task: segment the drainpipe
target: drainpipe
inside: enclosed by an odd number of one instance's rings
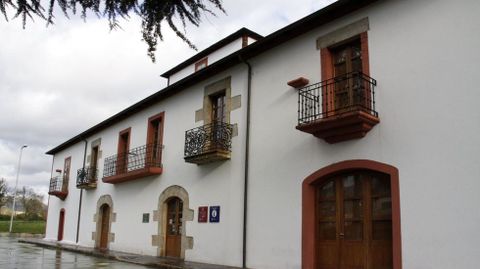
[[[78,245],[79,239],[80,222],[81,218],[81,211],[82,203],[83,189],[80,189],[79,205],[78,212],[77,225],[76,238],[76,242]],[[85,138],[83,141],[85,142],[84,152],[83,165],[83,169],[85,169],[86,160],[87,148],[88,142]]]
[[[246,111],[247,109],[246,122],[246,129],[245,152],[244,189],[243,227],[243,245],[242,264],[242,268],[246,268],[247,252],[247,227],[248,205],[248,192],[249,170],[249,151],[250,129],[250,104],[252,72],[252,68],[249,62],[245,61],[240,54],[239,58],[242,62],[246,64],[248,68],[247,98],[247,104]]]

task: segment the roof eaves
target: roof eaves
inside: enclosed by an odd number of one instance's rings
[[[256,56],[271,48],[275,47],[288,40],[321,25],[325,24],[335,19],[357,10],[369,4],[380,0],[340,0],[322,9],[267,36],[261,39],[249,46],[243,48],[216,62],[151,95],[94,126],[45,153],[52,155],[67,147],[92,135],[136,112],[177,92],[184,89],[193,84],[203,80],[224,70],[229,67]]]
[[[46,152],[46,154],[52,155],[60,151],[73,144],[85,139],[98,132],[118,122],[140,110],[150,106],[151,105],[196,83],[205,79],[235,64],[240,62],[239,57],[239,50],[205,68],[188,76],[177,82],[155,93],[132,105],[112,116],[72,138]]]

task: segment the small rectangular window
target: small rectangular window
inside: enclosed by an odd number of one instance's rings
[[[207,67],[208,63],[208,58],[206,57],[196,63],[195,64],[195,72],[200,70],[206,67]]]
[[[163,130],[164,112],[162,112],[153,116],[148,119],[147,140],[147,152],[146,150],[147,155],[146,166],[161,167],[161,157],[163,145]]]
[[[142,223],[149,223],[149,213],[144,213],[142,216]]]
[[[212,96],[210,96],[212,105],[212,121],[221,122],[226,122],[226,101],[225,90],[220,93]]]
[[[68,185],[70,173],[71,161],[71,157],[69,157],[64,160],[63,178],[62,185],[62,192],[68,192]]]
[[[118,148],[117,158],[117,162],[116,166],[117,166],[116,174],[122,174],[127,172],[128,168],[128,154],[129,150],[130,134],[131,128],[127,128],[119,133]]]
[[[99,149],[99,146],[96,146],[92,148],[91,159],[91,167],[94,172],[97,168],[98,160]]]

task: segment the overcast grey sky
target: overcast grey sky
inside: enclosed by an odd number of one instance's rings
[[[51,165],[51,156],[45,155],[46,151],[149,95],[165,87],[166,81],[159,75],[196,53],[172,33],[166,25],[164,28],[164,41],[158,44],[157,61],[154,65],[146,55],[146,46],[141,40],[139,19],[133,17],[128,21],[121,21],[122,30],[109,31],[107,20],[92,17],[84,21],[73,15],[69,21],[57,12],[56,25],[46,28],[44,22],[37,18],[35,22],[28,21],[25,31],[19,19],[9,20],[0,19],[0,90],[0,178],[6,178],[10,186],[14,186],[17,162],[21,145],[27,144],[28,148],[24,149],[19,186],[29,186],[47,196]],[[249,0],[235,1],[224,0],[223,4],[228,14],[217,13],[218,17],[206,16],[199,28],[187,27],[187,36],[201,50],[242,27],[246,27],[262,35],[267,35],[335,1],[333,0],[267,0],[259,1]]]

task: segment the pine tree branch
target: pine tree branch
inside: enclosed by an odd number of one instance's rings
[[[177,15],[185,32],[187,22],[198,27],[201,22],[201,16],[204,14],[210,14],[215,16],[215,13],[209,9],[206,4],[211,4],[218,10],[225,13],[222,5],[221,0],[143,0],[139,2],[139,0],[49,0],[47,12],[42,5],[40,0],[16,0],[16,4],[10,0],[0,0],[0,13],[2,13],[6,21],[8,21],[7,10],[12,9],[14,12],[13,18],[21,17],[23,28],[25,28],[28,19],[34,20],[35,16],[47,22],[47,25],[54,24],[54,9],[56,4],[65,17],[69,18],[70,14],[76,14],[78,5],[80,13],[80,17],[86,20],[88,11],[99,17],[106,17],[110,28],[112,30],[120,27],[118,17],[125,18],[129,18],[132,14],[140,17],[142,21],[141,26],[141,31],[144,42],[148,45],[147,54],[155,63],[155,52],[158,44],[158,40],[163,41],[161,23],[165,21],[178,37],[184,41],[192,50],[197,48],[173,22]]]

